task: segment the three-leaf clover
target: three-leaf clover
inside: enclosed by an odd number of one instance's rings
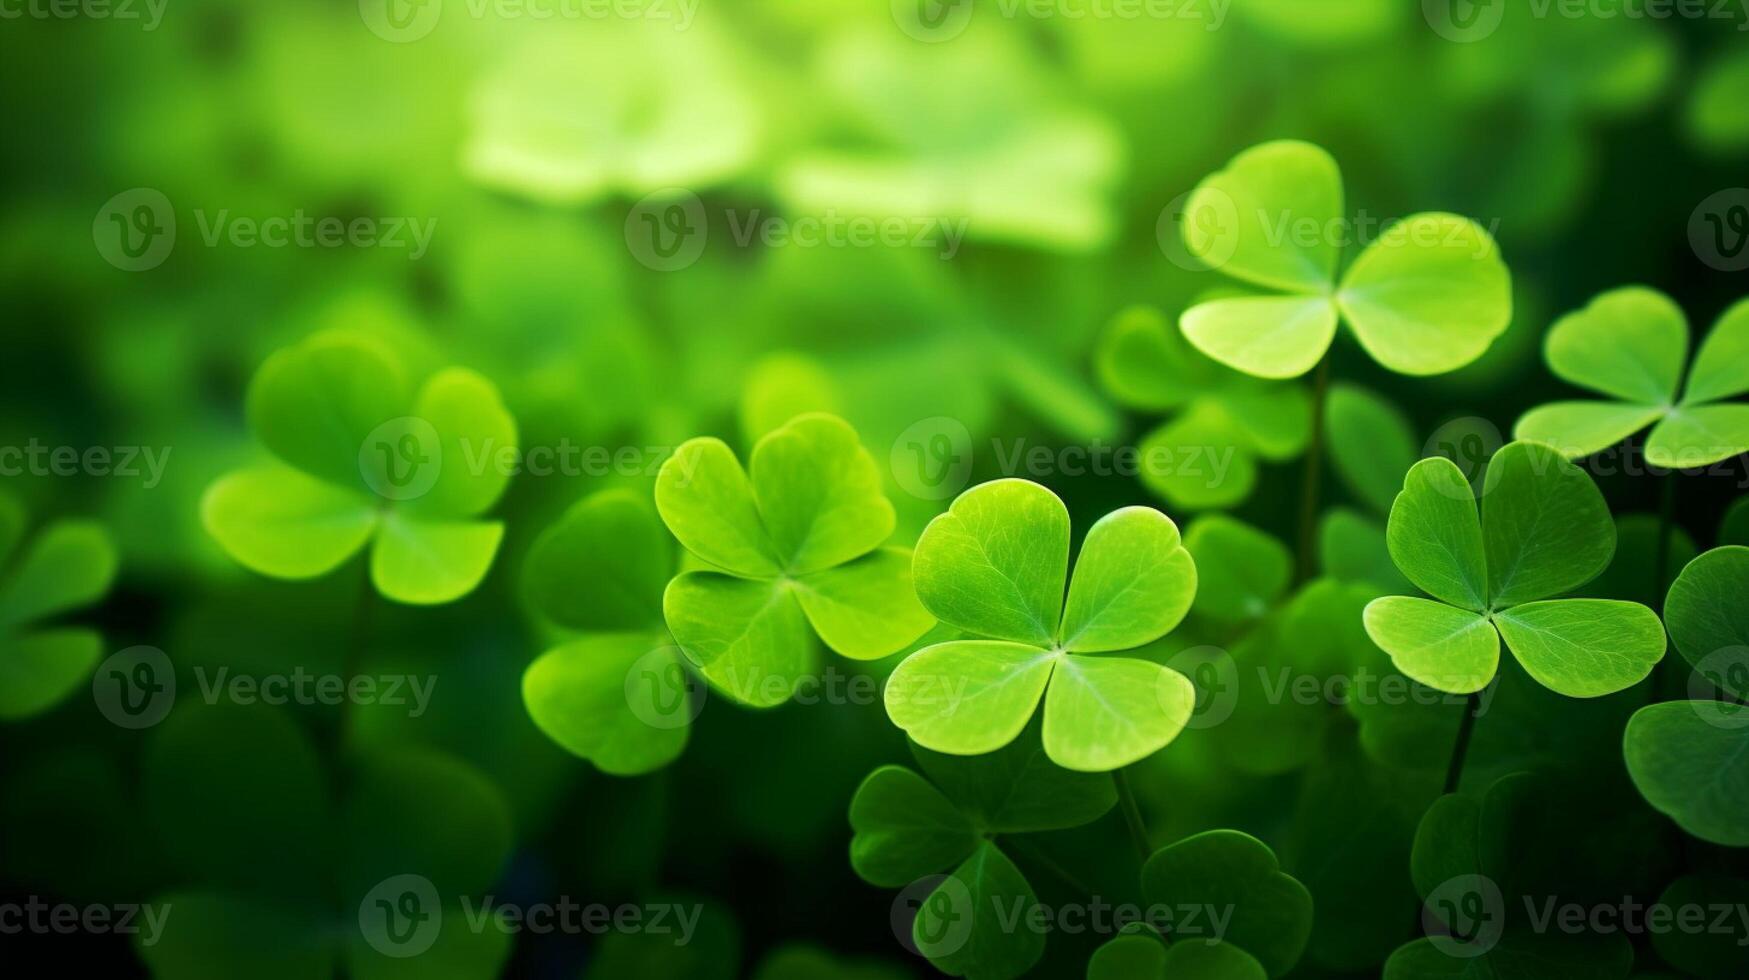
[[[1177,909],[1194,908],[1200,913],[1181,928],[1173,928],[1173,942],[1231,944],[1255,957],[1270,977],[1279,977],[1291,970],[1305,949],[1312,928],[1313,900],[1303,884],[1281,870],[1276,854],[1263,842],[1236,830],[1215,830],[1188,837],[1154,853],[1141,870],[1142,891],[1150,903]]]
[[[970,758],[941,754],[913,745],[913,753],[924,774],[892,764],[872,771],[854,794],[850,807],[852,866],[861,878],[879,887],[929,889],[913,896],[919,910],[912,927],[915,946],[942,969],[955,975],[1013,977],[1029,969],[1042,953],[1045,936],[1029,928],[1013,929],[1015,911],[1026,914],[1037,901],[1028,881],[996,842],[997,835],[1034,833],[1082,826],[1099,818],[1116,804],[1116,791],[1110,778],[1060,769],[1045,755],[1036,722],[1027,732],[996,753]],[[951,872],[930,886],[928,876]]]
[[[1547,445],[1517,441],[1501,449],[1488,464],[1479,517],[1471,486],[1456,465],[1441,456],[1423,460],[1411,469],[1392,509],[1387,533],[1391,557],[1407,577],[1433,599],[1392,596],[1373,601],[1364,612],[1367,632],[1405,675],[1435,689],[1464,695],[1482,690],[1497,674],[1501,637],[1528,673],[1542,685],[1569,697],[1596,697],[1625,689],[1646,677],[1665,651],[1664,629],[1655,612],[1637,603],[1596,599],[1549,599],[1585,585],[1608,566],[1615,550],[1615,528],[1605,501],[1590,477]]]
[[[1179,322],[1186,337],[1211,358],[1254,376],[1279,379],[1303,376],[1323,359],[1344,320],[1368,355],[1393,372],[1417,376],[1451,372],[1478,359],[1509,324],[1512,306],[1509,274],[1489,233],[1468,219],[1440,212],[1411,215],[1369,244],[1338,281],[1337,273],[1343,248],[1344,196],[1339,166],[1323,149],[1303,141],[1276,141],[1247,149],[1197,187],[1186,204],[1182,225],[1184,242],[1191,254],[1238,280],[1275,293],[1213,300],[1188,309]]]
[[[1139,411],[1177,414],[1142,438],[1139,446],[1142,482],[1167,502],[1182,508],[1219,508],[1237,505],[1249,496],[1258,478],[1258,460],[1283,461],[1302,452],[1310,436],[1311,405],[1303,389],[1294,385],[1263,381],[1217,363],[1194,348],[1151,307],[1135,307],[1118,314],[1102,338],[1096,357],[1096,368],[1105,389],[1123,406]]]
[[[279,462],[232,472],[209,486],[200,506],[204,527],[234,559],[256,572],[282,579],[308,579],[326,575],[370,543],[370,577],[379,593],[412,605],[455,601],[474,589],[487,574],[504,532],[502,523],[479,519],[500,498],[513,470],[502,461],[517,448],[517,428],[490,381],[471,371],[455,367],[437,371],[418,385],[402,358],[382,342],[360,334],[328,330],[274,354],[258,369],[247,394],[246,415],[257,437]]]
[[[1065,603],[1064,588],[1069,572],[1070,518],[1062,501],[1047,488],[1025,480],[1003,479],[969,489],[926,528],[917,545],[914,570],[918,598],[939,621],[985,639],[954,640],[927,647],[902,662],[889,679],[885,699],[889,717],[923,747],[968,756],[994,751],[1015,739],[1044,700],[1043,744],[1051,759],[1065,768],[1084,771],[1114,770],[1152,754],[1175,738],[1194,710],[1195,688],[1182,674],[1146,660],[1101,655],[1145,645],[1169,632],[1187,614],[1197,589],[1197,571],[1174,522],[1153,508],[1128,506],[1096,521],[1085,538]]]
[[[1547,336],[1545,354],[1550,369],[1563,380],[1610,397],[1610,401],[1560,401],[1536,408],[1518,420],[1515,437],[1549,443],[1572,457],[1583,457],[1607,448],[1654,424],[1645,448],[1647,462],[1668,469],[1705,466],[1749,451],[1749,404],[1719,404],[1749,392],[1749,299],[1739,303],[1723,315],[1688,367],[1689,327],[1683,311],[1670,298],[1650,288],[1631,286],[1603,293],[1586,307],[1559,320]]]
[[[608,490],[584,498],[536,540],[527,557],[523,589],[532,608],[551,624],[579,635],[539,656],[523,673],[523,700],[534,723],[557,743],[612,775],[635,775],[659,769],[676,759],[686,747],[689,724],[696,712],[693,687],[679,650],[673,645],[662,619],[662,594],[677,565],[674,547],[650,504],[627,490]]]
[[[179,709],[154,730],[144,758],[142,784],[148,827],[161,853],[179,869],[178,888],[158,900],[173,909],[158,936],[140,935],[139,954],[162,980],[212,980],[240,976],[307,978],[391,976],[397,968],[460,980],[495,977],[510,954],[510,930],[495,921],[481,928],[459,904],[492,887],[514,846],[510,810],[497,786],[469,765],[424,747],[367,747],[351,761],[344,794],[335,799],[314,744],[286,713],[266,706],[197,705]]]
[[[9,495],[0,494],[0,720],[15,721],[35,716],[59,704],[87,679],[103,655],[103,638],[95,628],[53,625],[50,620],[98,601],[107,593],[117,573],[118,555],[105,528],[89,521],[59,521],[44,528],[16,562],[12,560],[24,542],[29,523],[23,506]]]
[[[894,532],[895,511],[882,492],[878,468],[849,425],[834,416],[807,413],[760,438],[745,471],[728,446],[715,438],[692,439],[680,446],[658,473],[654,499],[664,523],[686,549],[716,570],[681,573],[668,584],[663,597],[664,616],[675,641],[711,683],[737,701],[760,707],[782,704],[818,665],[817,638],[842,656],[869,661],[896,653],[925,633],[932,624],[911,586],[911,555],[904,549],[880,546]]]
[[[1702,682],[1724,698],[1666,702],[1641,708],[1628,723],[1624,739],[1626,768],[1645,799],[1693,836],[1725,846],[1749,846],[1749,704],[1749,578],[1749,547],[1730,546],[1710,550],[1690,563],[1672,585],[1666,600],[1666,618],[1673,644],[1698,674],[1690,689],[1699,697],[1709,692]]]

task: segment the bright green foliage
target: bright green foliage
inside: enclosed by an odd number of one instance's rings
[[[1430,375],[1451,372],[1476,360],[1506,328],[1511,318],[1510,276],[1491,237],[1479,225],[1455,215],[1434,213],[1411,215],[1368,246],[1338,280],[1344,215],[1342,178],[1336,162],[1323,149],[1305,142],[1277,141],[1250,148],[1198,185],[1184,211],[1183,236],[1190,253],[1248,285],[1285,294],[1218,299],[1190,308],[1179,321],[1186,337],[1209,357],[1250,375],[1279,379],[1303,376],[1323,359],[1342,321],[1347,323],[1364,349],[1383,366],[1402,375]]]
[[[793,352],[779,352],[767,356],[753,366],[743,387],[738,414],[741,421],[744,444],[752,445],[765,435],[800,415],[818,412],[842,415],[842,397],[831,377],[819,363],[809,357]]]
[[[467,980],[497,976],[510,952],[510,932],[494,926],[472,930],[460,902],[492,887],[512,849],[510,813],[496,786],[468,765],[424,748],[370,749],[355,759],[348,796],[332,799],[313,745],[287,716],[266,707],[202,706],[177,710],[153,733],[144,764],[143,790],[150,829],[161,848],[181,862],[183,889],[158,898],[175,909],[157,943],[137,948],[155,976],[175,980],[212,980],[239,975],[296,978],[388,976],[413,962],[422,975]],[[333,929],[332,922],[360,923],[372,910],[374,888],[403,875],[417,876],[415,908],[436,923],[429,938],[416,933],[407,943],[430,944],[414,959],[372,946],[362,928]],[[219,784],[210,777],[219,771],[251,774]]]
[[[1176,906],[1192,905],[1232,916],[1219,937],[1174,931],[1172,940],[1186,943],[1217,938],[1253,955],[1271,978],[1285,975],[1299,961],[1312,928],[1313,905],[1311,896],[1299,881],[1281,871],[1276,855],[1266,844],[1238,831],[1216,830],[1189,837],[1152,854],[1142,870],[1142,889],[1150,902]]]
[[[1184,545],[1194,561],[1198,579],[1192,611],[1197,615],[1223,623],[1240,623],[1262,617],[1286,590],[1292,576],[1292,556],[1285,546],[1267,533],[1224,515],[1208,515],[1191,522],[1184,535]]]
[[[1741,700],[1749,699],[1749,547],[1729,546],[1711,550],[1689,563],[1671,585],[1665,607],[1666,624],[1677,649],[1697,671],[1722,692]]]
[[[819,657],[816,637],[839,654],[856,659],[878,659],[901,650],[928,630],[931,621],[912,591],[909,553],[882,544],[894,530],[895,512],[881,490],[879,470],[848,424],[831,415],[808,414],[793,419],[758,440],[746,471],[725,444],[713,438],[685,442],[662,467],[656,485],[656,504],[664,522],[684,547],[717,570],[686,572],[669,582],[662,601],[667,626],[680,647],[717,690],[742,703],[766,708],[787,701],[803,678],[815,671]]]
[[[1089,961],[1086,980],[1266,980],[1268,975],[1254,957],[1234,945],[1197,940],[1173,942],[1169,945],[1142,926],[1138,926],[1099,947]]]
[[[1105,389],[1117,402],[1135,411],[1173,416],[1140,439],[1141,479],[1149,489],[1174,506],[1189,509],[1230,507],[1249,497],[1257,479],[1258,460],[1281,461],[1302,453],[1310,435],[1310,402],[1302,388],[1294,385],[1263,381],[1219,364],[1192,346],[1151,307],[1132,307],[1113,318],[1096,351],[1096,368]]]
[[[1366,630],[1406,675],[1428,686],[1453,693],[1472,693],[1485,687],[1496,675],[1501,637],[1530,675],[1549,689],[1571,697],[1596,697],[1624,689],[1645,678],[1666,650],[1663,626],[1648,607],[1618,600],[1552,599],[1586,584],[1609,565],[1615,546],[1615,528],[1602,497],[1588,476],[1547,446],[1519,441],[1504,448],[1490,461],[1478,516],[1469,485],[1455,465],[1445,458],[1426,459],[1412,468],[1391,513],[1388,536],[1392,559],[1414,583],[1438,601],[1393,596],[1377,600],[1366,609]]]
[[[1097,656],[1141,647],[1173,629],[1189,610],[1198,585],[1195,566],[1172,520],[1151,508],[1131,507],[1109,513],[1087,532],[1065,603],[1063,587],[1068,576],[1070,529],[1067,509],[1050,490],[1029,481],[1007,479],[980,485],[962,494],[923,532],[913,564],[918,596],[931,613],[944,623],[994,640],[946,642],[920,650],[895,669],[884,695],[889,716],[921,745],[942,752],[971,756],[996,750],[1016,738],[1044,698],[1043,741],[1051,760],[1066,768],[1090,772],[1116,769],[1154,753],[1173,739],[1188,720],[1195,701],[1192,686],[1181,674],[1145,660]]]
[[[280,462],[231,472],[209,487],[200,507],[203,525],[233,558],[253,570],[276,578],[305,579],[324,576],[373,541],[369,573],[378,592],[411,605],[451,602],[471,592],[487,574],[504,530],[500,523],[480,519],[508,486],[517,449],[517,429],[490,381],[470,371],[452,367],[429,376],[418,388],[402,358],[384,343],[362,335],[329,330],[274,354],[259,368],[247,395],[247,416],[258,439]]]
[[[850,802],[851,865],[864,880],[881,887],[905,887],[935,873],[952,871],[919,903],[914,938],[918,948],[942,970],[958,975],[1006,978],[1020,975],[1043,954],[1044,935],[1015,925],[1014,912],[1026,913],[1035,902],[1031,886],[993,840],[994,835],[1066,829],[1090,823],[1111,809],[1117,798],[1109,778],[1064,770],[1047,760],[1036,723],[1025,735],[998,752],[974,758],[943,755],[914,746],[914,754],[929,779],[900,766],[885,766],[868,775]]]
[[[26,546],[28,521],[21,503],[0,492],[0,721],[15,721],[33,717],[58,705],[87,680],[103,655],[103,638],[95,628],[56,625],[53,621],[99,601],[110,591],[120,559],[108,532],[97,523],[64,520],[44,527]]]
[[[1749,405],[1727,401],[1749,392],[1749,301],[1740,302],[1722,316],[1688,365],[1689,329],[1683,310],[1664,294],[1644,287],[1625,287],[1599,295],[1584,309],[1564,317],[1549,331],[1545,353],[1550,369],[1563,380],[1607,396],[1610,401],[1563,401],[1536,408],[1518,421],[1516,437],[1551,444],[1573,458],[1599,452],[1656,423],[1645,446],[1646,460],[1663,468],[1703,467],[1749,451]]]
[[[535,542],[527,558],[523,586],[532,610],[560,627],[583,634],[544,653],[526,668],[522,681],[523,700],[534,723],[559,745],[612,774],[635,775],[664,767],[684,750],[695,705],[685,666],[662,621],[661,596],[675,565],[675,549],[650,504],[628,491],[601,491],[577,503]]]

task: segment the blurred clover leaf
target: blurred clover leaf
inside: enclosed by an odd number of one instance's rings
[[[1175,415],[1140,440],[1142,482],[1163,499],[1177,507],[1193,509],[1230,507],[1248,498],[1257,481],[1257,458],[1281,462],[1302,452],[1310,436],[1311,408],[1305,392],[1298,386],[1259,380],[1220,364],[1194,348],[1152,307],[1131,307],[1115,317],[1100,341],[1095,364],[1104,389],[1126,409]],[[1229,456],[1224,462],[1216,455],[1224,450]]]
[[[1749,546],[1749,496],[1738,500],[1727,512],[1719,532],[1718,543],[1722,545],[1732,545]]]
[[[1140,880],[1148,902],[1178,908],[1193,907],[1203,910],[1205,922],[1194,933],[1175,929],[1170,937],[1176,943],[1228,943],[1252,955],[1271,977],[1280,977],[1294,968],[1304,950],[1312,928],[1313,898],[1299,881],[1281,871],[1276,854],[1263,842],[1236,830],[1216,830],[1194,835],[1155,852],[1144,865]],[[1226,917],[1218,924],[1212,917]]]
[[[1703,930],[1657,930],[1651,936],[1651,945],[1665,961],[1688,975],[1706,980],[1730,980],[1749,974],[1749,925],[1740,914],[1733,920],[1715,921],[1714,927]],[[1749,880],[1710,870],[1705,872],[1685,875],[1670,883],[1658,899],[1658,905],[1669,908],[1740,909],[1749,908]]]
[[[496,977],[511,949],[508,929],[473,927],[460,904],[494,885],[514,843],[509,809],[494,783],[467,765],[425,748],[367,748],[352,760],[345,796],[333,801],[315,747],[285,712],[263,706],[200,705],[178,709],[152,733],[143,764],[143,790],[149,826],[162,850],[179,864],[182,886],[159,899],[175,910],[154,943],[140,943],[139,954],[161,980],[212,980],[240,976],[323,979],[340,970],[356,978],[387,977],[414,963],[419,975],[461,980]],[[374,897],[385,894],[419,925],[402,943],[394,930],[366,929],[370,915],[383,919]]]
[[[542,731],[568,751],[615,775],[636,775],[660,769],[682,754],[697,705],[683,657],[669,636],[662,617],[662,592],[676,569],[675,549],[651,505],[628,490],[607,490],[581,500],[533,543],[526,560],[523,588],[530,607],[554,626],[579,634],[539,656],[523,673],[522,695],[530,716]]]
[[[1088,961],[1087,980],[1267,980],[1268,975],[1256,959],[1236,946],[1218,942],[1186,941],[1168,944],[1144,926],[1136,925],[1099,947]]]
[[[1693,86],[1684,115],[1687,130],[1693,140],[1707,151],[1721,155],[1740,153],[1749,148],[1749,91],[1749,52],[1738,46],[1729,46],[1704,66]]]
[[[1037,901],[1028,881],[997,844],[996,835],[1030,833],[1079,827],[1099,818],[1116,804],[1116,791],[1110,778],[1062,769],[1047,758],[1036,722],[1021,736],[997,752],[973,758],[945,755],[913,745],[913,753],[927,777],[905,767],[889,765],[875,770],[859,786],[850,804],[851,864],[862,879],[878,887],[906,888],[952,868],[926,895],[918,895],[913,942],[938,968],[955,975],[1014,978],[1032,966],[1043,952],[1044,934],[1031,929],[1013,929],[1010,911],[1026,915]]]
[[[1609,447],[1655,423],[1644,450],[1648,463],[1668,469],[1706,466],[1749,451],[1749,404],[1719,404],[1749,392],[1749,299],[1727,310],[1688,366],[1689,330],[1684,312],[1663,293],[1636,285],[1598,295],[1585,309],[1565,316],[1548,333],[1545,354],[1551,370],[1563,380],[1610,397],[1612,401],[1562,401],[1535,408],[1518,421],[1515,437],[1549,443],[1572,457],[1583,457]]]
[[[1182,674],[1146,660],[1099,655],[1141,647],[1166,634],[1184,618],[1197,591],[1197,570],[1171,519],[1146,506],[1119,509],[1098,520],[1086,535],[1065,604],[1064,587],[1069,572],[1070,518],[1062,501],[1046,487],[1025,480],[1003,479],[969,489],[926,528],[918,543],[913,567],[918,597],[939,621],[986,639],[956,640],[929,646],[903,661],[891,676],[884,696],[889,717],[926,748],[964,756],[991,752],[1013,741],[1044,700],[1043,746],[1053,762],[1076,771],[1106,771],[1123,767],[1159,750],[1177,736],[1194,711],[1195,688]]]
[[[1607,505],[1591,478],[1547,445],[1517,441],[1501,449],[1488,464],[1479,517],[1471,486],[1456,465],[1442,456],[1424,460],[1411,469],[1391,512],[1387,538],[1394,562],[1430,599],[1395,596],[1374,600],[1364,613],[1367,632],[1405,675],[1434,689],[1461,694],[1480,692],[1497,674],[1501,636],[1529,674],[1545,687],[1570,697],[1597,697],[1625,689],[1646,677],[1665,652],[1664,628],[1654,611],[1637,603],[1596,599],[1553,599],[1588,583],[1608,566],[1615,550],[1615,529]]]
[[[119,558],[108,531],[94,522],[66,520],[50,524],[21,552],[29,526],[25,508],[14,497],[0,492],[0,721],[20,721],[47,711],[63,701],[89,677],[103,655],[103,636],[93,628],[56,624],[53,620],[99,601],[107,594],[116,576]]]
[[[1489,233],[1473,222],[1451,214],[1429,213],[1408,216],[1367,246],[1338,281],[1337,274],[1343,248],[1344,205],[1342,179],[1337,163],[1323,149],[1306,142],[1276,141],[1248,149],[1198,186],[1186,204],[1181,227],[1187,250],[1209,265],[1252,286],[1278,292],[1214,300],[1191,307],[1179,321],[1186,338],[1210,357],[1247,374],[1274,379],[1301,377],[1323,360],[1343,320],[1369,355],[1392,372],[1418,376],[1448,373],[1477,360],[1509,325],[1512,307],[1510,276]]]
[[[1749,594],[1749,547],[1727,546],[1707,552],[1689,564],[1671,586],[1665,608],[1671,639],[1697,675],[1689,690],[1699,696],[1709,684],[1717,699],[1666,702],[1641,708],[1629,722],[1623,743],[1628,771],[1645,799],[1696,838],[1728,846],[1749,846],[1749,704],[1749,613],[1743,598]]]
[[[1332,508],[1323,515],[1318,526],[1319,564],[1325,574],[1346,582],[1371,584],[1381,595],[1413,587],[1390,560],[1382,518],[1388,514],[1406,473],[1419,458],[1419,447],[1410,421],[1395,404],[1371,390],[1352,384],[1332,385],[1325,408],[1324,439],[1333,467],[1345,486],[1370,513],[1344,507]]]
[[[440,604],[470,593],[487,574],[502,537],[503,524],[478,518],[502,495],[513,470],[501,461],[517,451],[517,428],[490,381],[461,367],[437,370],[414,393],[408,368],[390,347],[355,332],[325,331],[271,356],[256,373],[247,395],[246,413],[256,437],[280,462],[231,472],[209,487],[200,507],[204,527],[234,559],[256,572],[282,579],[308,579],[326,575],[370,543],[370,577],[378,592],[391,599],[410,604]]]
[[[1221,624],[1241,624],[1261,619],[1285,593],[1292,578],[1292,556],[1286,546],[1267,533],[1226,515],[1213,514],[1196,518],[1185,530],[1183,541],[1197,572],[1197,588],[1191,611],[1196,615]]]
[[[471,129],[462,156],[464,171],[481,184],[554,206],[582,206],[614,194],[642,196],[673,188],[701,189],[739,175],[755,161],[761,143],[761,114],[719,32],[705,23],[680,32],[647,20],[611,18],[573,30],[558,24],[532,38],[481,78],[470,102]]]
[[[882,492],[880,471],[849,425],[835,416],[807,413],[762,437],[752,450],[747,471],[721,440],[698,437],[681,445],[658,473],[654,499],[662,518],[681,545],[715,570],[685,572],[668,583],[663,599],[664,618],[677,644],[714,686],[738,701],[763,708],[783,703],[818,663],[817,637],[838,654],[869,661],[897,653],[926,632],[932,622],[912,589],[909,551],[881,545],[895,529],[895,511]]]
[[[1250,0],[1233,6],[1257,29],[1300,47],[1309,48],[1326,48],[1377,42],[1398,32],[1406,19],[1403,6],[1388,0],[1345,0],[1339,3],[1308,3],[1303,0]]]

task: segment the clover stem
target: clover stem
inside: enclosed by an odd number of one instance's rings
[[[1653,572],[1653,588],[1649,604],[1662,615],[1663,602],[1668,585],[1666,578],[1673,536],[1678,484],[1676,470],[1668,470],[1662,478],[1660,511],[1655,548],[1655,558]],[[1667,687],[1673,670],[1664,664],[1669,659],[1668,650],[1666,656],[1654,669],[1654,676],[1648,691],[1648,700],[1655,702],[1660,699],[1662,690]]]
[[[1316,565],[1314,556],[1324,438],[1324,423],[1330,379],[1331,354],[1326,353],[1317,366],[1314,382],[1310,439],[1305,464],[1302,486],[1296,582],[1302,584],[1313,577]]]
[[[1120,808],[1130,836],[1142,861],[1146,862],[1151,853],[1148,835],[1136,799],[1123,769],[1113,771],[1113,777],[1118,796]]]
[[[1479,692],[1468,694],[1466,707],[1454,745],[1445,780],[1443,792],[1448,795],[1457,792],[1460,783],[1469,746],[1480,709],[1480,701]]]

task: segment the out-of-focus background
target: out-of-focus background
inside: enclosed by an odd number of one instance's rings
[[[0,68],[6,137],[0,157],[0,446],[140,450],[135,468],[14,464],[0,478],[34,522],[92,518],[114,536],[121,570],[107,601],[86,614],[113,651],[142,643],[168,652],[188,698],[197,665],[259,674],[338,670],[355,627],[362,563],[310,584],[277,583],[243,571],[200,528],[197,502],[214,478],[261,455],[242,418],[245,385],[267,354],[327,326],[364,330],[436,362],[467,364],[499,385],[528,445],[574,461],[517,477],[500,507],[508,539],[484,586],[453,606],[376,610],[366,663],[438,680],[430,710],[294,705],[226,726],[114,726],[83,691],[53,711],[0,728],[0,899],[116,904],[232,886],[310,898],[314,919],[342,930],[351,912],[322,904],[350,849],[380,854],[454,819],[480,821],[507,858],[471,876],[510,902],[697,897],[710,931],[677,966],[630,935],[518,935],[504,969],[524,976],[739,976],[795,941],[924,976],[931,968],[897,948],[889,894],[856,881],[846,861],[846,803],[864,774],[907,751],[877,702],[748,712],[710,701],[680,762],[650,777],[611,778],[559,750],[531,725],[520,698],[521,669],[544,645],[517,592],[529,542],[585,493],[615,485],[647,493],[655,465],[680,439],[713,433],[744,450],[773,403],[837,409],[887,468],[905,542],[945,504],[902,472],[918,424],[952,420],[980,449],[963,481],[1005,474],[1008,447],[1122,447],[1160,419],[1123,410],[1094,370],[1099,337],[1120,310],[1144,303],[1171,317],[1217,281],[1178,246],[1178,206],[1197,181],[1250,144],[1290,136],[1320,143],[1342,163],[1356,250],[1393,218],[1428,209],[1465,213],[1493,231],[1514,274],[1514,324],[1483,361],[1445,378],[1394,380],[1340,340],[1335,373],[1393,397],[1423,435],[1455,419],[1507,433],[1522,410],[1567,391],[1542,366],[1539,341],[1552,320],[1607,287],[1642,282],[1670,292],[1702,330],[1749,284],[1749,19],[1743,4],[1521,3],[1428,0],[361,0],[0,0]],[[1179,764],[1145,792],[1160,819],[1184,832],[1229,823],[1270,838],[1337,790],[1298,770],[1236,784],[1214,757]],[[1298,976],[1370,976],[1409,923],[1412,894],[1376,937],[1320,906],[1321,936]],[[137,940],[46,932],[2,941],[102,975],[143,973]],[[1164,503],[1132,478],[1064,471],[1034,475],[1068,499],[1078,526],[1119,503]],[[1298,465],[1266,464],[1236,513],[1292,541]],[[395,770],[455,766],[467,805],[393,805]],[[1061,846],[1113,882],[1128,859],[1104,823]],[[1697,486],[1681,519],[1704,542],[1736,487]],[[376,777],[337,774],[336,731],[390,760]],[[1618,512],[1653,509],[1656,484],[1627,475],[1606,485]],[[1090,946],[1055,937],[1037,976],[1078,974]],[[237,917],[231,938],[276,936],[283,923]],[[177,975],[234,976],[219,959]],[[389,799],[354,806],[360,783]]]

